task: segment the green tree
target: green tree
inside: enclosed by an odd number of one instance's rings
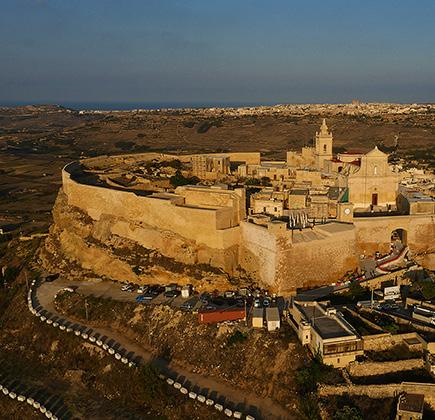
[[[188,185],[194,185],[198,183],[200,181],[198,177],[195,176],[191,177],[184,177],[181,172],[180,170],[177,170],[175,174],[175,175],[170,178],[170,184],[175,187],[179,186]]]
[[[357,282],[352,282],[349,287],[349,292],[350,292],[352,296],[354,296],[356,300],[357,300],[365,294],[365,289]]]

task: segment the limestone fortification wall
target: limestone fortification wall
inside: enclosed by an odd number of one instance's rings
[[[272,232],[266,227],[246,222],[241,222],[240,266],[252,274],[254,278],[282,293],[290,293],[300,287],[326,284],[335,281],[348,271],[354,269],[358,263],[355,253],[355,239],[353,226],[348,224],[346,228],[328,232],[321,228],[316,228],[301,241],[299,233],[298,243],[292,231],[285,230],[280,233]]]
[[[254,279],[261,282],[269,287],[278,288],[279,286],[276,281],[277,261],[277,242],[276,234],[271,232],[267,228],[248,222],[241,222],[240,226],[241,232],[241,241],[239,254],[240,256],[240,266],[250,273]]]
[[[354,223],[356,230],[356,239],[360,252],[365,252],[371,254],[380,249],[384,252],[388,252],[390,247],[390,240],[392,231],[398,229],[404,229],[407,233],[407,242],[412,252],[419,253],[435,249],[435,215],[404,215],[406,216],[382,217],[374,217],[354,218]]]
[[[291,243],[291,232],[284,236],[279,236],[277,254],[278,260],[277,269],[277,280],[280,285],[280,291],[284,292],[289,292],[300,287],[312,287],[315,285],[322,285],[334,283],[347,272],[355,269],[358,265],[357,257],[355,253],[355,237],[353,227],[349,224],[349,229],[332,233],[332,234],[321,239],[317,239],[309,240],[297,243]]]
[[[70,175],[68,164],[62,172],[63,188],[68,204],[82,210],[93,220],[94,232],[101,240],[113,234],[132,240],[147,248],[153,248],[165,255],[187,263],[206,263],[220,267],[232,275],[238,264],[256,280],[265,286],[282,293],[290,293],[301,287],[310,287],[332,283],[358,266],[358,256],[364,252],[371,254],[378,250],[389,251],[391,231],[400,228],[406,230],[408,244],[413,252],[420,253],[435,249],[435,216],[425,215],[362,218],[354,218],[354,224],[332,223],[301,232],[268,228],[245,222],[244,190],[206,190],[180,187],[176,194],[153,197],[125,190],[82,183]],[[172,159],[181,157],[154,153],[93,158],[85,161],[87,166],[111,165],[128,162],[132,163],[155,158]],[[243,160],[256,159],[256,154],[231,154],[231,158]]]
[[[185,242],[184,249],[189,250],[192,257],[189,262],[204,262],[220,267],[231,273],[237,265],[237,249],[239,242],[239,226],[232,226],[232,208],[221,208],[217,209],[178,205],[167,199],[138,195],[132,192],[84,184],[73,181],[67,167],[63,170],[63,189],[68,201],[68,205],[78,207],[91,217],[102,232],[106,232],[106,236],[110,233],[132,239],[144,246],[157,249],[165,255],[176,258],[180,255],[178,242]],[[168,235],[174,242],[168,245]],[[178,250],[175,254],[171,255],[171,249]]]
[[[196,156],[196,154],[178,155],[161,153],[151,152],[142,153],[124,154],[112,156],[104,155],[85,159],[86,165],[91,167],[95,165],[107,165],[110,161],[110,165],[114,165],[124,163],[132,164],[136,162],[145,161],[156,159],[167,160],[172,160],[176,159],[182,162],[190,162],[192,156]],[[213,153],[207,155],[224,156],[229,157],[231,162],[244,162],[248,164],[260,164],[261,156],[260,152],[229,152],[227,153]]]

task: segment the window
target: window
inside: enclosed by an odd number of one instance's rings
[[[338,365],[340,362],[340,358],[338,358],[337,361]]]
[[[325,143],[323,147],[323,152],[326,153],[327,149],[327,147]]]
[[[377,175],[378,169],[376,165],[374,167],[374,175]]]

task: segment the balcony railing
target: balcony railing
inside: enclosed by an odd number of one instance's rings
[[[362,351],[363,349],[363,342],[360,340],[356,341],[348,342],[333,343],[329,344],[324,344],[323,349],[323,354],[326,355],[341,353],[347,353],[351,352]]]

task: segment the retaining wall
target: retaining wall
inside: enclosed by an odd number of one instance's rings
[[[380,375],[393,372],[416,369],[424,368],[424,362],[422,358],[417,359],[412,359],[395,361],[379,362],[354,362],[350,363],[347,368],[351,376],[367,376]]]
[[[399,384],[365,385],[339,385],[335,386],[331,385],[323,385],[319,387],[319,396],[342,395],[346,394],[353,395],[364,395],[370,398],[381,398],[394,397],[398,396],[401,392],[416,393],[424,394],[425,398],[425,402],[429,404],[433,408],[435,408],[435,384],[413,383],[407,382],[403,382]]]

